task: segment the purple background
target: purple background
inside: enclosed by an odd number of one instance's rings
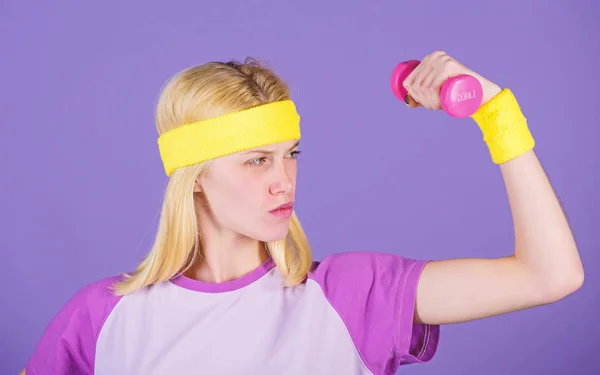
[[[579,292],[556,304],[478,321],[444,327],[438,353],[432,363],[401,368],[402,374],[598,374],[597,352],[600,348],[599,264],[598,109],[600,6],[590,1],[415,1],[289,2],[271,0],[227,2],[126,2],[64,3],[3,1],[0,5],[1,122],[0,151],[2,173],[0,257],[5,291],[0,318],[0,374],[15,374],[23,367],[49,320],[75,291],[88,282],[133,269],[150,246],[166,181],[158,154],[153,110],[161,85],[178,70],[208,61],[254,56],[268,61],[290,85],[302,116],[303,136],[297,211],[312,244],[316,258],[339,251],[366,250],[387,251],[418,258],[493,257],[512,253],[512,223],[499,168],[491,162],[478,130],[472,121],[451,119],[442,112],[409,109],[394,98],[389,88],[390,71],[399,61],[418,58],[440,48],[463,63],[516,93],[538,143],[536,149],[570,218],[587,272],[585,285]]]

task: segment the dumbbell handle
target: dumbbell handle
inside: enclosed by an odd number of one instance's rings
[[[404,98],[405,103],[410,107],[412,108],[416,108],[422,105],[416,101],[409,93],[407,93]]]
[[[454,117],[460,118],[470,116],[475,113],[481,104],[483,95],[483,90],[480,82],[473,76],[463,74],[457,76],[451,77],[443,84],[440,93],[440,103],[445,112]],[[418,102],[412,98],[403,85],[404,81],[410,74],[421,62],[417,60],[410,60],[398,64],[392,73],[391,82],[392,91],[397,98],[404,101],[409,106],[413,108],[420,106]]]

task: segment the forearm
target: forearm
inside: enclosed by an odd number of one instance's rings
[[[498,108],[477,118],[489,142],[494,145],[493,156],[499,164],[506,188],[514,225],[515,243],[514,260],[520,263],[533,282],[537,284],[536,289],[541,290],[545,299],[554,300],[559,299],[577,289],[583,283],[583,269],[572,233],[565,215],[548,178],[533,149],[525,152],[518,151],[521,143],[525,149],[532,146],[529,130],[524,131],[526,127],[526,121],[517,105],[510,96],[504,95],[505,107]],[[502,92],[500,87],[483,78],[485,92],[489,95],[483,102],[487,102]],[[496,110],[503,112],[494,119]],[[515,135],[498,136],[503,133]],[[512,158],[511,153],[519,156]]]
[[[579,287],[583,281],[583,267],[579,257],[577,247],[565,215],[549,181],[534,151],[529,151],[516,158],[501,164],[500,168],[505,184],[514,224],[515,242],[515,257],[534,278],[549,299],[556,299],[561,298]]]
[[[482,258],[456,259],[430,262],[423,271],[417,292],[417,304],[415,321],[436,324],[452,323],[477,319],[555,302],[574,292],[583,283],[583,270],[574,239],[564,214],[545,173],[532,149],[500,164],[499,168],[504,179],[514,224],[515,244],[514,253],[501,258],[486,259]]]

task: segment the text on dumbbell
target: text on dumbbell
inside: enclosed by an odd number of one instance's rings
[[[471,91],[463,92],[455,92],[455,97],[456,102],[460,102],[458,103],[468,100],[475,99],[476,97],[476,91],[474,90],[469,90]]]

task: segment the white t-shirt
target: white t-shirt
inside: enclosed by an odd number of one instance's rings
[[[169,281],[150,286],[125,296],[115,296],[109,288],[119,277],[107,278],[90,284],[79,290],[50,322],[26,367],[26,375],[140,375],[235,374],[286,375],[303,374],[386,375],[395,374],[400,365],[430,361],[436,351],[440,333],[440,326],[413,323],[416,289],[420,274],[427,261],[413,260],[390,254],[371,252],[348,252],[329,256],[314,265],[305,282],[295,287],[284,287],[282,278],[271,259],[239,279],[222,283],[207,283],[180,276]]]

